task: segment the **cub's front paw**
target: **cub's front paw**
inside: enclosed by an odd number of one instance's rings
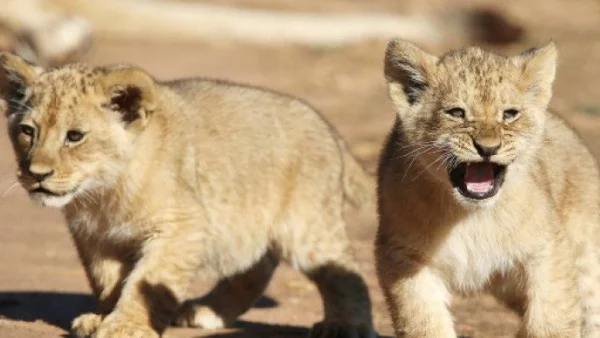
[[[309,334],[309,338],[376,338],[377,336],[371,325],[353,325],[324,321],[315,324]]]
[[[196,305],[187,303],[183,306],[175,320],[176,325],[184,327],[195,327],[207,329],[218,329],[225,328],[227,325],[226,321],[209,307],[208,306]]]
[[[87,338],[92,336],[96,331],[102,322],[102,316],[98,314],[94,313],[86,313],[75,318],[72,323],[71,330],[74,336],[78,338]]]
[[[121,319],[117,317],[112,319],[110,316],[103,321],[93,337],[96,338],[158,338],[161,336],[151,328],[151,327],[134,323],[129,321],[125,318]]]

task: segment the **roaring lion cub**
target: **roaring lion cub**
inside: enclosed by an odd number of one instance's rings
[[[470,294],[487,289],[524,318],[518,337],[538,338],[581,337],[600,337],[600,263],[599,172],[595,160],[579,138],[557,117],[547,112],[557,59],[556,47],[551,43],[513,57],[504,57],[472,46],[435,57],[406,42],[395,40],[387,48],[385,73],[398,117],[384,149],[379,168],[379,201],[380,221],[376,253],[379,279],[391,311],[396,335],[402,337],[456,338],[449,309],[450,291]]]
[[[99,305],[97,314],[84,314],[73,321],[73,332],[80,337],[159,337],[172,319],[183,325],[211,328],[225,327],[246,311],[263,292],[281,258],[299,269],[315,282],[324,300],[325,319],[313,327],[311,337],[374,337],[368,291],[353,262],[342,213],[345,197],[356,204],[367,203],[375,196],[375,179],[365,172],[330,125],[311,107],[290,97],[248,87],[199,79],[157,82],[143,70],[127,66],[96,68],[79,63],[49,70],[37,69],[12,54],[0,54],[0,92],[6,104],[10,133],[19,166],[17,178],[35,202],[62,209]],[[175,316],[186,297],[186,290],[196,272],[221,278],[205,306],[186,305]]]

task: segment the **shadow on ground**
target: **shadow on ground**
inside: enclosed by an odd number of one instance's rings
[[[279,306],[279,302],[275,299],[266,295],[262,295],[256,302],[252,307],[253,308],[258,309],[262,309],[273,308]],[[202,296],[204,297],[194,298],[189,300],[189,302],[191,302],[195,304],[201,304],[205,303],[208,298],[207,296]]]
[[[202,336],[202,338],[282,338],[303,338],[307,337],[309,331],[308,327],[298,326],[268,324],[245,321],[238,321],[234,326],[234,332],[220,332]]]
[[[0,317],[12,320],[32,322],[39,320],[68,331],[74,318],[83,313],[95,311],[95,301],[90,294],[51,292],[15,292],[0,292]],[[306,336],[308,329],[304,327],[282,326],[240,321],[234,327],[240,332],[217,334],[208,337],[266,337],[270,338],[281,337],[295,337]],[[279,303],[274,299],[264,295],[253,307],[258,308],[269,308],[276,307]],[[193,300],[201,302],[202,298]]]
[[[309,332],[309,328],[300,326],[281,325],[271,324],[267,324],[245,321],[238,321],[234,327],[237,331],[233,332],[221,332],[209,335],[203,335],[202,338],[306,338]],[[379,336],[379,338],[393,338],[386,336]]]
[[[95,302],[92,296],[87,294],[52,292],[24,292],[0,292],[0,317],[4,317],[8,319],[24,321],[33,321],[40,320],[50,324],[55,325],[65,330],[69,330],[72,319],[82,313],[94,311]]]
[[[33,322],[39,320],[68,331],[72,320],[82,313],[94,311],[95,302],[92,296],[88,294],[52,292],[9,292],[0,292],[0,316],[12,320]],[[205,338],[301,338],[308,337],[309,327],[269,324],[245,321],[238,321],[230,332],[220,332],[201,336]],[[279,303],[274,299],[264,295],[253,307],[258,308],[267,308],[276,307]],[[193,301],[202,301],[201,297]]]

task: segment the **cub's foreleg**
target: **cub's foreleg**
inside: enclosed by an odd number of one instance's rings
[[[187,289],[201,262],[202,252],[202,236],[194,232],[195,225],[181,224],[163,224],[159,227],[155,226],[156,232],[146,240],[141,249],[139,259],[126,279],[120,296],[113,311],[105,317],[94,337],[98,338],[153,337],[159,337],[174,317],[185,298]]]

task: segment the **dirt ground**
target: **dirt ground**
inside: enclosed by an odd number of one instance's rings
[[[109,40],[99,37],[89,61],[96,64],[123,62],[139,65],[161,79],[196,76],[213,77],[263,86],[295,95],[309,101],[326,115],[349,142],[355,153],[370,170],[374,170],[380,146],[394,118],[394,112],[386,94],[382,72],[382,58],[386,41],[374,41],[336,49],[320,49],[286,46],[269,48],[238,44],[181,43]],[[79,313],[94,309],[90,291],[59,211],[33,206],[19,187],[13,187],[15,166],[4,126],[0,126],[0,137],[0,337],[66,337],[70,321]],[[525,26],[528,35],[522,42],[506,47],[487,46],[502,53],[513,53],[552,38],[557,42],[560,53],[560,63],[552,106],[576,128],[598,156],[600,152],[600,3],[596,0],[511,0],[498,2],[475,0],[474,5],[491,4],[503,9]],[[279,270],[262,300],[244,316],[234,329],[219,331],[171,328],[165,333],[170,337],[303,337],[312,323],[320,319],[323,310],[317,291],[300,273],[283,266]],[[357,0],[304,1],[282,0],[212,0],[219,4],[311,11],[360,11],[423,12],[452,7],[473,5],[473,1]],[[512,337],[518,324],[517,318],[486,295],[468,299],[456,297],[453,305],[458,333],[470,337]],[[391,336],[391,326],[375,276],[372,261],[372,240],[376,228],[375,215],[350,210],[348,219],[356,253],[371,291],[375,323],[381,336]],[[198,279],[192,289],[194,297],[202,295],[215,281]],[[439,52],[469,41],[449,41],[442,45],[424,46],[433,52]]]

